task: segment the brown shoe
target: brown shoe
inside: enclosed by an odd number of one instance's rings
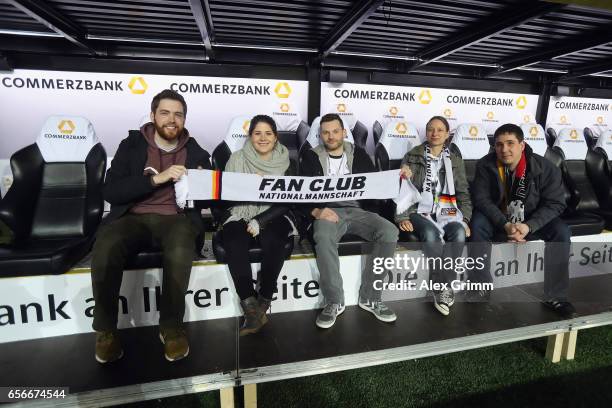
[[[244,321],[239,331],[239,335],[242,336],[258,332],[268,321],[266,314],[262,312],[258,300],[252,296],[240,302],[244,313]]]
[[[160,339],[164,347],[165,358],[171,362],[179,360],[188,356],[189,352],[189,345],[185,330],[181,328],[164,328],[160,327]]]
[[[96,334],[95,359],[101,364],[112,362],[120,359],[123,355],[123,351],[120,342],[118,334],[116,331],[98,331]]]

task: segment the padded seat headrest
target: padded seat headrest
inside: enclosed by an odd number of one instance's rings
[[[342,119],[346,129],[354,129],[357,120],[353,112],[349,108],[346,103],[340,103],[336,105],[336,112],[332,112],[338,114]]]
[[[403,111],[396,106],[392,106],[385,110],[382,116],[378,121],[383,129],[390,123],[395,122],[405,122],[406,118]]]
[[[306,139],[309,143],[312,149],[313,148],[319,145],[321,141],[320,138],[320,122],[321,116],[317,116],[313,121],[311,125],[309,133]],[[343,120],[344,129],[345,128],[347,133],[346,140],[354,145],[354,139],[353,135],[344,118],[340,118]]]
[[[420,136],[416,127],[413,123],[409,123],[404,121],[394,121],[387,124],[384,129],[379,142],[380,145],[384,146],[389,157],[389,160],[395,160],[402,159],[406,153],[416,146],[421,144],[423,141]]]
[[[83,117],[66,115],[48,117],[36,141],[38,147],[45,162],[84,162],[91,149],[99,142],[92,124],[89,120]]]
[[[229,148],[232,153],[233,153],[241,149],[248,138],[248,131],[250,123],[251,118],[247,116],[239,116],[233,118],[228,128],[225,136],[224,141]]]
[[[542,126],[536,123],[525,123],[520,126],[524,134],[524,138],[525,142],[529,145],[534,152],[539,155],[544,156],[546,152],[548,146],[546,141],[545,132]]]
[[[292,111],[290,104],[286,103],[282,103],[277,111],[272,112],[271,116],[274,120],[277,126],[277,131],[296,131],[302,119],[299,113]]]
[[[565,160],[585,160],[588,151],[588,147],[582,130],[575,128],[564,128],[559,133],[555,141],[554,145],[562,150]]]
[[[483,157],[489,153],[490,146],[488,137],[485,128],[482,124],[472,123],[463,123],[458,126],[453,137],[452,142],[459,150],[464,160],[476,160]]]
[[[601,133],[598,139],[595,147],[603,150],[606,154],[608,160],[612,160],[612,130],[608,130]]]
[[[608,124],[603,121],[605,120],[602,120],[602,123],[597,123],[589,126],[587,127],[591,129],[593,135],[595,138],[599,138],[604,132],[611,130]],[[599,119],[603,119],[603,117],[601,117],[597,119],[599,120]]]

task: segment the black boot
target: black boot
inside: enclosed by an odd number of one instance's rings
[[[240,302],[243,309],[244,315],[244,321],[241,327],[239,332],[240,336],[248,335],[249,334],[258,332],[263,325],[267,322],[267,317],[262,313],[257,300],[254,296],[252,296]]]
[[[270,308],[272,300],[259,295],[258,299],[259,307],[261,312],[265,317],[267,312]]]

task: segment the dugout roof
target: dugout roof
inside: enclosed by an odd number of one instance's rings
[[[472,78],[501,78],[510,79],[533,78],[543,75],[560,83],[585,81],[607,87],[612,81],[612,0],[553,1],[523,0],[384,0],[380,1],[310,0],[122,0],[108,1],[86,0],[0,0],[0,70],[23,66],[33,59],[57,56],[101,59],[109,61],[125,59],[177,61],[204,63],[305,66],[407,73],[441,74]]]

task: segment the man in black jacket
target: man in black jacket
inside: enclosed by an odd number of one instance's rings
[[[171,90],[164,90],[153,98],[151,105],[151,122],[142,126],[139,133],[132,133],[121,142],[108,171],[103,189],[104,199],[111,204],[111,210],[97,234],[92,256],[91,273],[95,303],[93,327],[96,331],[96,360],[103,364],[121,358],[123,352],[117,332],[118,300],[124,266],[128,258],[145,248],[157,245],[161,247],[163,255],[162,295],[160,301],[160,336],[167,360],[174,361],[187,356],[189,347],[183,324],[186,292],[197,242],[204,231],[199,208],[182,210],[177,206],[174,191],[174,183],[190,168],[211,169],[210,157],[189,134],[184,126],[187,109],[185,101],[181,95]]]
[[[343,283],[339,268],[338,243],[344,234],[354,234],[374,243],[369,261],[362,271],[361,287],[359,297],[359,307],[370,312],[378,319],[385,322],[394,322],[397,316],[381,301],[381,291],[374,288],[373,258],[393,257],[398,237],[398,229],[390,222],[379,215],[361,208],[358,201],[343,201],[323,204],[315,206],[308,205],[304,207],[306,213],[313,221],[313,236],[315,244],[316,260],[320,276],[320,285],[326,304],[316,321],[317,327],[328,328],[334,325],[337,316],[345,310]],[[325,114],[320,121],[320,135],[322,144],[305,153],[300,166],[300,173],[304,176],[341,176],[349,174],[376,172],[374,165],[364,150],[345,141],[346,133],[341,118],[336,114]]]
[[[490,267],[491,241],[521,242],[540,239],[553,244],[546,244],[544,290],[545,304],[561,315],[567,317],[572,317],[575,313],[573,306],[567,300],[569,283],[570,232],[567,225],[559,218],[566,206],[564,198],[561,171],[548,160],[532,152],[531,148],[524,142],[524,136],[520,127],[513,124],[505,124],[497,129],[494,136],[495,142],[495,152],[489,154],[478,161],[472,191],[472,199],[474,211],[471,221],[472,240],[470,255],[474,258],[485,256],[485,267],[480,270],[474,269],[472,277],[473,281],[491,282]]]

